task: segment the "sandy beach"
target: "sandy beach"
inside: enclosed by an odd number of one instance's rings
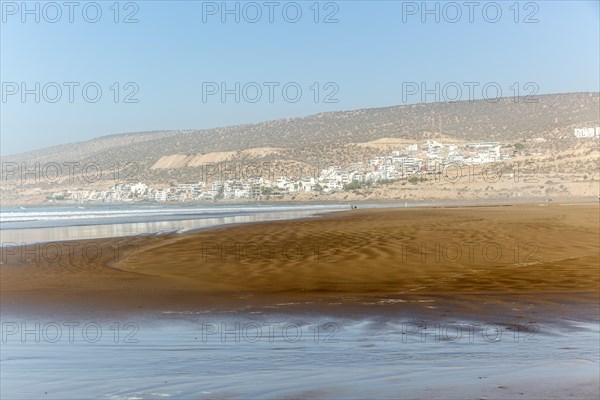
[[[356,209],[296,220],[249,223],[186,233],[48,243],[3,249],[0,273],[3,327],[2,392],[6,398],[165,398],[350,398],[429,399],[532,399],[597,398],[598,388],[599,235],[598,204],[542,204],[502,206]]]
[[[567,319],[597,320],[599,293],[599,229],[597,204],[534,204],[530,205],[412,209],[360,209],[300,220],[256,223],[167,236],[143,236],[61,243],[59,252],[50,244],[4,250],[1,277],[2,312],[132,313],[177,310],[200,311],[265,310],[295,313],[378,314],[396,313],[440,318],[493,319],[509,323],[521,320],[548,321]]]

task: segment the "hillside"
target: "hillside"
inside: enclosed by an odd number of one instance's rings
[[[114,135],[3,157],[2,162],[31,166],[35,163],[71,163],[92,164],[103,170],[102,179],[90,182],[76,175],[69,183],[71,187],[100,187],[108,185],[116,167],[121,170],[121,176],[132,182],[139,180],[159,184],[174,183],[198,180],[199,170],[209,164],[240,162],[268,162],[274,176],[295,168],[303,170],[330,164],[346,165],[358,161],[366,161],[405,144],[422,142],[428,138],[449,143],[462,143],[480,141],[496,141],[506,145],[525,142],[528,153],[550,155],[573,150],[582,145],[573,140],[573,128],[600,125],[600,105],[598,93],[568,93],[538,96],[538,103],[516,103],[513,98],[504,98],[495,103],[484,101],[448,103],[430,103],[317,114],[311,116],[205,130],[140,132]],[[65,179],[50,183],[42,180],[35,182],[20,182],[13,176],[3,176],[3,191],[15,187],[22,189],[38,187],[42,190],[65,186]]]
[[[88,141],[57,146],[41,150],[9,156],[5,159],[28,161],[56,161],[95,158],[99,160],[111,158],[111,162],[125,162],[133,160],[155,161],[162,155],[203,153],[241,150],[260,147],[277,147],[291,149],[301,149],[319,144],[346,143],[360,143],[383,138],[421,139],[432,132],[467,141],[485,140],[512,141],[534,136],[549,136],[558,131],[569,129],[578,124],[598,123],[599,97],[597,93],[575,93],[538,96],[539,103],[515,103],[512,98],[504,98],[496,103],[484,101],[448,103],[431,103],[318,114],[300,118],[278,120],[249,125],[242,125],[206,130],[132,133],[106,136]]]

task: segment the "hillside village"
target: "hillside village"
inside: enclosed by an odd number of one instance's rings
[[[409,144],[382,156],[371,159],[366,162],[357,161],[344,166],[330,165],[318,166],[312,170],[292,171],[286,176],[272,176],[267,166],[260,169],[261,174],[252,174],[237,166],[213,170],[202,169],[202,180],[194,182],[181,183],[168,187],[155,186],[150,182],[120,183],[105,190],[75,189],[66,189],[54,193],[47,198],[47,202],[94,203],[146,202],[187,202],[233,200],[267,200],[281,198],[294,193],[311,193],[326,194],[354,190],[377,183],[404,180],[415,183],[420,180],[425,180],[428,175],[438,175],[458,166],[479,166],[512,159],[520,155],[523,145],[519,143],[514,145],[507,144],[503,145],[498,142],[479,142],[464,144],[444,143],[429,139],[420,144]],[[600,138],[600,127],[574,129],[574,137],[578,139]]]
[[[365,162],[357,161],[346,166],[328,165],[312,173],[305,171],[286,176],[239,176],[229,179],[222,179],[219,173],[205,174],[207,179],[195,182],[182,183],[169,187],[157,187],[147,182],[121,183],[104,190],[66,189],[55,193],[48,198],[49,202],[62,201],[83,203],[88,202],[133,202],[137,201],[180,202],[227,200],[262,200],[279,197],[298,192],[312,192],[325,194],[346,190],[351,190],[379,182],[417,179],[421,176],[441,173],[450,167],[460,165],[480,165],[511,159],[519,154],[519,148],[512,145],[502,145],[497,142],[480,142],[461,145],[455,144],[446,144],[433,140],[428,140],[424,143],[404,146],[387,155],[374,158]]]

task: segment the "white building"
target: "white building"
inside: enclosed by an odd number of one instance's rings
[[[130,190],[133,194],[138,195],[142,195],[146,193],[148,189],[148,187],[146,184],[139,182],[137,184],[131,185]]]
[[[578,138],[587,138],[600,137],[600,127],[597,127],[593,128],[579,128],[574,130],[575,137]]]
[[[155,191],[155,195],[154,197],[156,201],[166,201],[167,199],[167,191],[166,191],[162,189],[159,189]]]
[[[300,190],[307,192],[314,190],[316,186],[317,182],[315,178],[308,178],[304,177],[306,178],[302,178],[300,182],[299,189]]]
[[[213,181],[211,185],[211,191],[213,192],[217,192],[217,194],[222,187],[223,187],[223,183],[220,181]]]

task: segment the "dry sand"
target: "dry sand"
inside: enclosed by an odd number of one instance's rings
[[[300,220],[249,224],[169,236],[152,237],[144,236],[76,242],[77,247],[89,242],[102,248],[102,256],[92,262],[78,251],[69,257],[63,253],[60,262],[52,262],[43,253],[38,262],[22,260],[20,254],[5,254],[1,270],[1,312],[73,312],[80,310],[103,312],[156,312],[173,310],[206,311],[256,311],[385,315],[472,319],[503,322],[580,320],[598,321],[600,257],[599,204],[544,205],[413,209],[361,209]]]

